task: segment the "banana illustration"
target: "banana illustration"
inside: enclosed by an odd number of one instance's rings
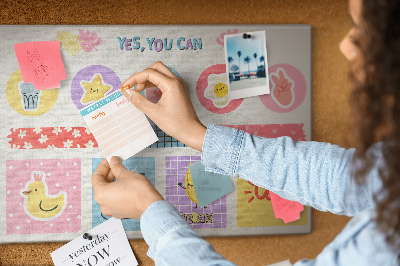
[[[187,196],[195,203],[196,203],[196,207],[197,209],[197,204],[199,204],[197,197],[196,192],[194,188],[193,181],[190,171],[190,168],[188,168],[185,178],[185,187],[182,186],[182,183],[179,182],[178,185],[185,189],[186,191]],[[189,166],[193,164],[191,163],[190,163]]]

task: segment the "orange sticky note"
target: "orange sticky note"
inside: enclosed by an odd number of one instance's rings
[[[24,83],[32,83],[37,90],[60,88],[60,81],[66,79],[66,73],[60,51],[60,42],[56,41],[41,41],[37,42],[18,43],[14,46]]]
[[[272,205],[274,212],[276,218],[281,219],[286,223],[292,222],[297,220],[300,219],[300,213],[304,210],[304,206],[301,203],[293,201],[290,201],[283,198],[270,191],[270,196]]]

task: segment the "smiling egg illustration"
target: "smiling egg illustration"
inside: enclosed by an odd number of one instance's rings
[[[227,95],[228,91],[226,84],[222,83],[217,83],[219,84],[215,85],[214,90],[214,94],[218,97],[222,98]]]
[[[205,90],[204,93],[205,98],[206,98],[212,101],[215,107],[220,108],[222,108],[226,107],[229,103],[228,94],[227,77],[226,73],[221,73],[223,74],[210,74],[208,77],[208,85]]]

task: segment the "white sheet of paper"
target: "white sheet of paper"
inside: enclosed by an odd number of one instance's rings
[[[75,239],[53,252],[51,254],[53,261],[56,266],[83,266],[94,265],[98,266],[113,265],[138,265],[137,261],[126,236],[121,220],[113,218],[111,218],[86,233],[94,236],[92,240],[84,239],[82,235]]]
[[[112,156],[117,156],[124,160],[132,156],[158,140],[157,136],[154,132],[144,113],[137,109],[119,90],[113,93],[83,109],[80,112],[96,140],[108,162]]]

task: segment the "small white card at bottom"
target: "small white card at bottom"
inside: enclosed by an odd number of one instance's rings
[[[138,265],[137,261],[134,255],[125,233],[121,220],[113,218],[111,218],[89,231],[87,233],[93,236],[92,240],[84,239],[82,235],[53,252],[51,254],[53,261],[56,266],[60,265],[65,266],[69,265],[80,266],[93,266],[132,265]]]

